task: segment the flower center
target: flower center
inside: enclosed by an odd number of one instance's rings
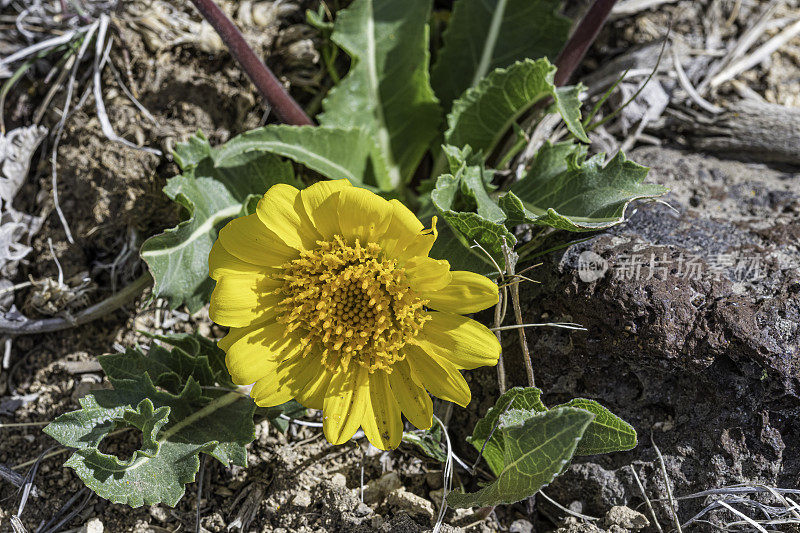
[[[419,298],[410,288],[404,269],[398,266],[396,260],[384,258],[379,244],[369,242],[363,246],[357,239],[351,246],[338,235],[332,241],[318,241],[319,248],[301,251],[300,257],[284,265],[278,278],[283,281],[282,292],[285,297],[279,304],[283,312],[278,320],[286,324],[288,333],[299,329],[306,332],[303,341],[305,355],[315,347],[321,351],[324,363],[330,370],[336,370],[340,364],[346,370],[352,360],[373,372],[378,369],[390,371],[393,363],[403,358],[401,350],[408,340],[415,337],[429,318],[423,307],[428,302]]]

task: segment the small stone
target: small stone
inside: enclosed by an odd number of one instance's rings
[[[443,484],[443,477],[442,472],[429,472],[425,474],[425,478],[426,482],[431,489],[434,490],[442,488]]]
[[[307,491],[301,491],[296,494],[293,500],[292,504],[298,507],[306,508],[310,506],[312,502],[310,493]]]
[[[366,503],[362,502],[361,501],[355,511],[356,516],[366,516],[372,513],[373,511]]]
[[[556,533],[605,533],[605,531],[597,526],[591,523],[578,522],[576,523],[571,523],[563,527],[557,529]]]
[[[91,518],[79,531],[79,533],[104,533],[104,526],[102,522],[99,518]]]
[[[609,526],[616,525],[626,529],[638,530],[649,526],[649,521],[644,514],[624,506],[613,506],[606,514],[604,518],[604,525]]]
[[[406,511],[409,515],[414,516],[424,517],[430,520],[434,518],[434,511],[433,504],[429,501],[415,494],[409,492],[403,488],[398,488],[390,493],[387,498],[387,505],[396,509]]]
[[[155,505],[150,507],[149,512],[152,518],[161,523],[166,522],[169,518],[168,511],[163,507],[159,505]]]
[[[347,484],[347,480],[345,475],[341,473],[335,473],[330,480],[330,484],[335,487],[346,488]]]
[[[533,533],[533,525],[530,521],[523,519],[520,519],[513,521],[509,528],[509,533]]]
[[[371,481],[364,486],[364,502],[368,504],[373,504],[380,503],[390,493],[398,488],[402,487],[402,483],[397,473],[391,470],[379,478]]]
[[[433,490],[429,491],[429,496],[430,500],[434,502],[437,506],[441,506],[444,495],[444,488],[439,488],[441,489]]]
[[[583,504],[580,500],[575,500],[568,505],[569,510],[574,512],[575,513],[582,513],[583,511]]]

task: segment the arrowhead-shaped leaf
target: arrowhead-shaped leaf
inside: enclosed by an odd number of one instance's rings
[[[448,26],[443,35],[444,44],[439,53],[431,75],[433,87],[445,110],[467,89],[474,86],[492,70],[509,66],[516,61],[547,56],[554,59],[567,40],[571,22],[558,14],[561,6],[560,0],[456,0]]]
[[[362,183],[383,188],[389,187],[388,176],[388,169],[374,139],[363,129],[349,128],[302,126],[270,125],[246,132],[232,139],[217,149],[215,156],[217,160],[224,160],[236,155],[248,152],[268,152],[289,158],[331,179],[340,179],[345,178],[355,183]]]
[[[560,113],[570,131],[579,139],[589,142],[580,122],[580,102],[575,91],[557,90],[553,82],[556,68],[544,57],[535,61],[529,59],[515,63],[509,67],[495,70],[453,103],[452,110],[447,118],[449,127],[445,135],[446,143],[457,146],[469,145],[476,151],[491,154],[503,136],[517,119],[539,101],[549,97],[553,99],[555,110]]]
[[[514,503],[532,495],[551,482],[566,466],[572,458],[578,442],[595,415],[584,410],[567,407],[561,407],[541,413],[530,412],[530,416],[519,425],[505,425],[497,430],[502,432],[502,466],[497,473],[497,480],[475,493],[451,492],[447,497],[447,503],[455,508],[482,507]],[[517,422],[522,418],[518,412],[512,412],[506,422]]]
[[[287,183],[296,185],[291,164],[272,154],[261,152],[242,152],[219,158],[202,134],[198,134],[175,149],[175,158],[181,167],[183,174],[170,179],[164,189],[166,195],[186,209],[187,218],[177,226],[147,240],[142,246],[141,253],[155,280],[154,294],[167,299],[172,309],[184,303],[192,313],[208,302],[214,282],[208,276],[208,255],[219,230],[228,220],[242,214],[244,206],[253,195],[261,196],[275,183]]]
[[[351,70],[323,101],[324,112],[319,118],[320,125],[347,128],[362,128],[375,139],[387,164],[389,179],[382,187],[388,190],[409,181],[425,152],[437,134],[441,118],[440,110],[429,83],[428,21],[431,5],[430,0],[355,0],[348,8],[339,12],[335,22],[332,40],[351,56]]]
[[[636,430],[629,424],[612,413],[594,400],[578,398],[556,407],[572,407],[582,409],[594,414],[595,418],[585,432],[576,450],[575,455],[591,455],[608,453],[633,449],[638,443]]]
[[[114,502],[137,506],[161,503],[174,506],[185,492],[184,485],[193,481],[199,467],[199,453],[204,452],[224,463],[246,466],[247,454],[244,446],[254,439],[253,415],[255,406],[251,399],[223,389],[201,387],[214,385],[215,377],[207,355],[195,356],[177,346],[193,346],[187,336],[177,336],[172,351],[154,344],[146,355],[139,350],[101,357],[100,361],[114,389],[97,391],[80,400],[82,409],[57,417],[44,431],[65,446],[77,448],[65,465],[72,467],[85,483],[99,495]],[[101,441],[117,427],[131,427],[142,432],[142,446],[127,460],[101,452],[99,448]],[[198,353],[204,352],[202,341],[197,341]]]
[[[605,154],[598,154],[584,161],[585,150],[565,143],[554,145],[546,143],[540,150],[530,170],[524,178],[515,184],[507,194],[500,198],[499,204],[508,216],[508,224],[527,223],[571,231],[593,231],[607,228],[623,222],[627,206],[634,200],[657,197],[668,191],[662,186],[643,182],[648,172],[647,168],[626,159],[623,153],[619,153],[604,166]],[[566,161],[566,169],[560,161]]]
[[[523,411],[528,413],[543,412],[547,410],[540,398],[541,392],[538,388],[532,387],[525,388],[515,387],[507,391],[499,397],[494,406],[487,411],[486,415],[477,422],[472,435],[466,439],[479,451],[483,450],[483,457],[496,476],[502,470],[504,447],[503,432],[498,432],[500,424],[500,419],[503,414],[513,410]]]

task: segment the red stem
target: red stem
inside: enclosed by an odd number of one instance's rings
[[[254,52],[247,43],[238,29],[213,0],[191,0],[206,20],[212,25],[237,61],[282,122],[292,125],[314,125],[310,118],[295,100],[291,97],[272,72]]]
[[[575,30],[554,64],[558,67],[555,77],[555,86],[562,86],[567,83],[585,55],[588,49],[595,40],[614,6],[617,0],[595,0]]]

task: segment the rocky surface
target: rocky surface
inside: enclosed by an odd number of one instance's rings
[[[644,148],[631,153],[631,159],[652,167],[650,179],[672,189],[665,202],[639,205],[626,224],[545,259],[545,264],[533,272],[540,284],[529,284],[523,293],[524,311],[530,321],[570,320],[587,326],[588,332],[540,331],[528,338],[535,358],[537,385],[544,390],[549,404],[577,395],[596,399],[632,423],[640,434],[640,445],[632,452],[578,459],[546,492],[563,503],[581,502],[585,513],[601,515],[613,504],[635,507],[643,501],[630,469],[635,467],[650,498],[666,498],[665,484],[658,468],[653,442],[662,451],[674,493],[680,495],[741,482],[796,488],[800,481],[800,174],[748,163],[722,160],[663,148]],[[511,384],[525,385],[515,337],[506,339],[507,367]],[[678,513],[684,522],[702,508],[702,499],[680,501]],[[666,519],[666,505],[656,502],[657,511]]]

